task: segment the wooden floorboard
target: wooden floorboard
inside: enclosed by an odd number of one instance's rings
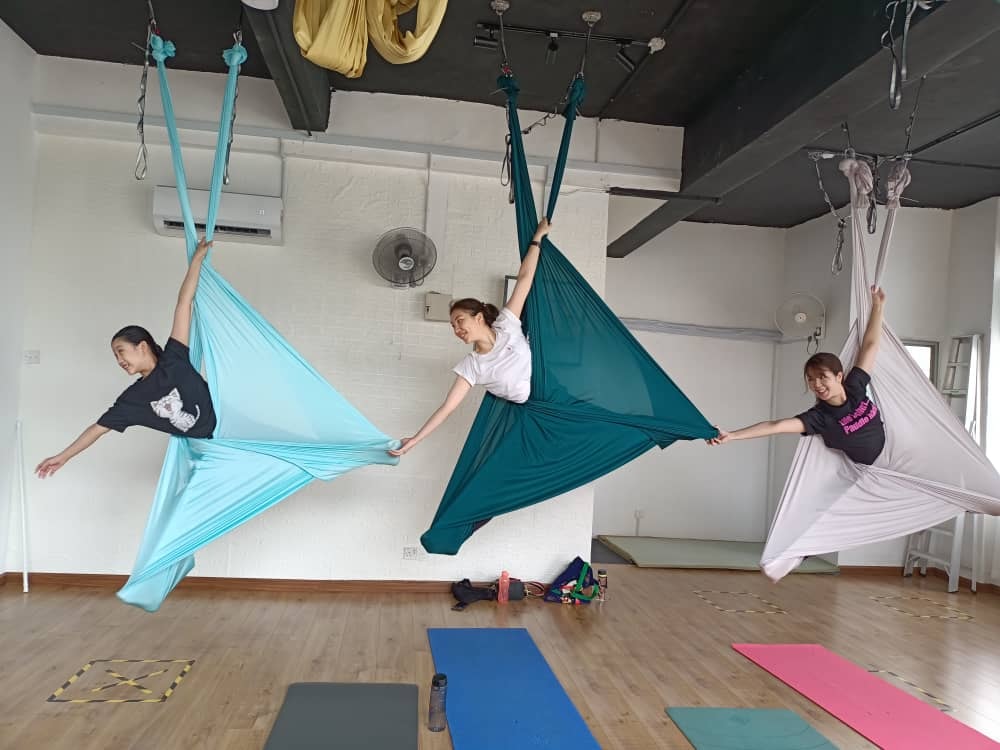
[[[818,642],[902,688],[947,709],[948,713],[1000,742],[1000,652],[995,646],[1000,627],[1000,595],[946,594],[944,580],[879,576],[791,575],[775,586],[758,573],[643,569],[610,564],[609,601],[577,608],[531,601],[503,606],[481,602],[455,613],[448,594],[374,591],[353,593],[178,590],[155,615],[122,605],[109,589],[43,584],[24,595],[15,585],[0,586],[0,652],[7,656],[0,692],[0,746],[15,749],[77,750],[123,748],[254,750],[264,745],[289,683],[300,681],[365,681],[417,683],[423,724],[433,663],[425,631],[430,627],[526,627],[604,750],[650,750],[691,747],[663,711],[666,706],[784,707],[794,710],[841,749],[874,747],[853,731],[731,649],[731,642]],[[83,666],[102,659],[195,660],[189,672],[165,702],[85,703],[52,702],[47,699]],[[181,665],[163,662],[95,662],[65,694],[116,698],[159,697]],[[421,728],[422,750],[450,749],[448,733],[434,734]],[[111,673],[134,678],[162,669],[165,673],[122,685]]]

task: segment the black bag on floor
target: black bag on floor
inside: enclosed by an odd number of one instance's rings
[[[474,587],[468,578],[452,584],[451,590],[453,595],[456,599],[457,603],[452,609],[456,611],[461,611],[470,604],[479,601],[497,600],[497,591],[495,586],[485,587]]]

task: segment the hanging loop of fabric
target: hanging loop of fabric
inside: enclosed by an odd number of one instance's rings
[[[845,233],[846,219],[839,217],[837,225],[837,232],[835,246],[835,252],[833,260],[831,264],[831,271],[834,276],[839,275],[842,271],[844,266],[843,249],[845,242]]]
[[[947,2],[947,0],[891,0],[886,5],[885,14],[889,21],[888,28],[882,35],[881,44],[890,53],[890,70],[889,103],[891,109],[896,111],[902,102],[902,89],[908,78],[907,55],[909,34],[913,16],[917,9],[927,11],[931,10],[935,2]],[[896,49],[895,26],[900,15],[902,15],[902,28],[899,40],[899,53]]]
[[[844,263],[843,254],[844,238],[846,219],[840,215],[834,206],[824,184],[819,166],[819,161],[830,156],[817,152],[813,152],[808,155],[813,162],[819,188],[832,215],[837,220],[837,231],[835,243],[835,251],[831,266],[831,271],[834,276],[839,275],[843,269]]]
[[[151,0],[147,0],[148,18],[146,40],[143,50],[143,68],[140,80],[139,93],[137,100],[137,131],[139,144],[134,173],[135,178],[140,181],[146,178],[148,166],[148,152],[145,141],[144,132],[144,120],[148,78],[149,64],[151,53],[151,40],[153,36],[159,34],[158,26]]]
[[[872,168],[873,180],[873,185],[868,197],[868,206],[866,218],[868,234],[875,234],[877,227],[877,200],[879,180],[879,160],[876,155]]]
[[[511,175],[511,162],[512,158],[511,145],[511,135],[508,133],[505,137],[505,153],[501,169],[501,186],[509,186],[508,199],[510,204],[514,204],[514,190]]]
[[[499,51],[501,58],[500,70],[502,75],[498,83],[498,89],[494,93],[508,91],[505,82],[513,80],[513,72],[509,61],[506,47],[503,14],[509,7],[509,3],[505,0],[492,0],[491,7],[498,16],[499,26]],[[508,195],[508,200],[511,205],[515,204],[514,188],[511,169],[512,161],[512,155],[511,136],[509,132],[505,135],[505,144],[504,157],[501,167],[501,186],[509,186]]]
[[[238,97],[238,77],[233,99],[233,109],[230,123],[229,134],[226,149],[223,178],[223,185],[229,185],[230,181],[230,162],[236,118],[236,101]],[[243,50],[242,60],[237,63],[237,77],[239,74],[240,67],[246,59],[247,55],[245,50],[242,45],[242,19],[243,11],[241,6],[241,21],[233,35],[234,41],[234,47],[224,53],[223,57],[229,66],[229,60],[226,55],[233,50],[238,48]]]

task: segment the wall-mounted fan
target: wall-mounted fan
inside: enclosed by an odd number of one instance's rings
[[[435,266],[437,257],[436,247],[431,239],[424,233],[414,228],[404,227],[388,231],[379,238],[373,253],[373,264],[378,274],[396,288],[416,287],[421,284]]]
[[[804,340],[808,341],[807,348],[815,344],[818,348],[818,342],[825,335],[825,308],[822,302],[817,298],[807,294],[797,293],[792,295],[779,306],[775,314],[775,324],[787,340]]]

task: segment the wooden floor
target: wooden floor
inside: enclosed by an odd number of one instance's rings
[[[425,632],[428,627],[526,626],[603,748],[625,750],[691,747],[664,713],[665,706],[785,707],[795,711],[840,748],[869,748],[873,745],[729,648],[732,642],[817,642],[919,696],[904,680],[933,695],[957,719],[1000,741],[1000,597],[992,593],[947,595],[942,580],[793,574],[776,586],[757,573],[649,570],[610,565],[609,602],[576,608],[533,601],[502,606],[479,602],[460,614],[450,610],[451,596],[435,594],[306,594],[175,592],[155,616],[121,605],[110,590],[43,587],[23,596],[18,579],[0,588],[0,649],[5,661],[0,682],[0,747],[29,750],[105,750],[109,748],[249,750],[263,746],[289,683],[297,681],[400,681],[420,685],[422,724],[433,665]],[[89,661],[109,659],[194,660],[194,664],[166,702],[84,703],[51,702],[47,699]],[[134,699],[162,694],[186,662],[97,663],[62,694]],[[433,734],[421,728],[421,749],[451,748],[447,733]],[[117,686],[108,669],[137,683]],[[764,614],[775,605],[784,613]]]

